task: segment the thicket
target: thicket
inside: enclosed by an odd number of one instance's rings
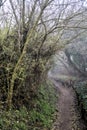
[[[55,46],[50,43],[45,43],[44,47],[43,45],[41,44],[45,42],[42,42],[43,38],[42,39],[42,34],[36,33],[36,37],[32,38],[28,48],[27,47],[27,52],[21,63],[19,68],[17,70],[17,74],[15,79],[13,92],[12,103],[12,109],[8,111],[5,110],[9,107],[8,106],[7,101],[13,72],[21,53],[19,53],[18,42],[18,36],[16,30],[11,30],[11,33],[7,34],[8,30],[8,28],[4,29],[2,29],[0,33],[0,106],[1,110],[0,117],[0,129],[5,130],[3,129],[11,130],[9,129],[17,130],[28,130],[42,129],[44,128],[49,129],[54,119],[54,115],[53,115],[55,111],[56,97],[54,88],[52,84],[46,83],[47,81],[47,73],[50,68],[50,65],[51,57],[56,50]],[[25,37],[26,39],[26,34]]]
[[[56,106],[57,99],[56,90],[50,82],[51,81],[46,81],[48,82],[44,82],[43,85],[39,86],[38,94],[36,99],[33,99],[34,105],[35,106],[31,109],[27,109],[24,105],[22,106],[18,109],[13,109],[9,111],[6,111],[1,108],[0,115],[0,129],[2,130],[6,130],[4,129],[9,130],[42,130],[46,129],[46,130],[50,129],[55,117],[54,114]]]
[[[34,37],[32,37],[29,45],[27,48],[26,53],[22,59],[14,75],[14,87],[12,101],[13,99],[13,106],[15,107],[19,107],[24,104],[28,106],[27,107],[30,105],[30,101],[32,104],[32,98],[36,97],[37,95],[38,88],[41,83],[45,78],[46,80],[46,74],[48,70],[49,67],[50,69],[50,64],[48,64],[49,60],[53,54],[56,50],[56,46],[53,44],[47,43],[43,46],[44,41],[44,37],[40,37],[44,34],[40,34],[36,32],[35,32],[32,34],[36,36]],[[1,104],[4,103],[6,103],[9,93],[10,86],[12,81],[12,76],[14,72],[15,67],[21,55],[21,53],[19,53],[18,44],[17,46],[18,41],[18,37],[16,33],[16,30],[12,30],[10,34],[8,36],[7,31],[8,30],[1,30],[0,35],[0,88],[1,86],[0,92],[0,96]],[[26,35],[24,35],[24,36],[26,40]]]
[[[87,123],[87,81],[82,81],[84,82],[81,81],[76,83],[75,82],[74,88],[76,92],[78,100],[78,105],[79,105],[81,109],[82,119],[83,117],[86,121]]]

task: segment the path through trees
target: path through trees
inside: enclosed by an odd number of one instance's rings
[[[81,114],[80,116],[79,110],[77,105],[76,96],[74,90],[70,87],[69,89],[66,85],[66,87],[63,86],[59,83],[55,81],[54,83],[58,90],[58,92],[60,92],[59,100],[58,101],[58,105],[57,103],[58,107],[58,111],[59,111],[57,116],[56,121],[53,126],[52,130],[85,130],[87,129],[85,125],[83,120],[81,118]]]

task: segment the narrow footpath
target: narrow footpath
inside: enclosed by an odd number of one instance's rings
[[[87,128],[84,122],[81,118],[78,106],[77,107],[77,102],[75,93],[73,89],[71,87],[69,88],[66,86],[65,88],[62,84],[55,81],[54,82],[54,83],[57,88],[59,94],[58,105],[57,103],[58,111],[58,112],[56,116],[56,120],[51,130],[87,130]]]

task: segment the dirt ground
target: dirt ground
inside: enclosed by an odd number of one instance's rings
[[[71,87],[69,88],[66,86],[65,88],[62,84],[55,81],[53,81],[55,85],[57,88],[59,95],[58,104],[57,102],[58,112],[56,116],[56,121],[55,121],[51,130],[87,130],[87,128],[84,122],[81,118],[78,106],[77,105],[76,96],[74,91]]]

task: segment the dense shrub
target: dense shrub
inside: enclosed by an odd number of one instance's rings
[[[46,129],[46,130],[51,127],[51,125],[54,119],[55,106],[57,97],[55,94],[55,90],[53,86],[51,85],[53,84],[48,84],[44,83],[40,88],[38,92],[38,98],[33,100],[34,104],[34,108],[31,110],[30,108],[30,110],[23,106],[19,107],[21,108],[17,110],[14,109],[9,111],[5,111],[1,109],[0,114],[0,129],[3,130],[41,130]]]
[[[85,118],[87,122],[87,83],[85,80],[84,82],[80,82],[75,84],[75,86],[74,86],[76,91],[79,102],[80,108],[81,106],[82,114],[83,118]]]
[[[48,70],[48,68],[50,69],[49,65],[50,61],[50,59],[57,49],[57,47],[53,44],[49,42],[49,44],[46,40],[47,44],[43,43],[46,41],[43,41],[44,37],[44,35],[43,33],[39,34],[39,32],[34,32],[36,36],[31,38],[31,42],[27,48],[26,53],[22,60],[16,69],[17,69],[15,73],[14,72],[15,66],[16,68],[17,63],[20,58],[21,54],[19,51],[18,44],[18,37],[17,30],[11,30],[11,31],[8,35],[7,32],[9,30],[3,29],[2,29],[0,33],[1,33],[0,40],[0,89],[0,98],[2,102],[6,102],[7,98],[9,94],[9,91],[11,87],[11,83],[13,72],[15,76],[14,81],[12,98],[14,107],[18,108],[22,105],[26,105],[26,107],[29,107],[30,102],[32,102],[32,99],[36,97],[37,95],[38,87],[43,81],[43,79],[46,79],[46,74]],[[25,36],[25,42],[26,40],[26,34]]]

